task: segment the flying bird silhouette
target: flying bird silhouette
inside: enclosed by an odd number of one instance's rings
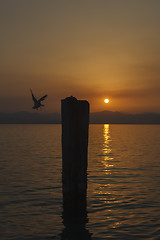
[[[34,95],[31,89],[30,89],[33,101],[34,101],[34,106],[31,108],[38,110],[39,107],[43,107],[45,105],[41,104],[41,101],[45,100],[45,98],[49,95],[44,95],[44,96],[37,100]]]

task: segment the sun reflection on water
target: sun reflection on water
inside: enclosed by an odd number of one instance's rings
[[[109,168],[113,167],[112,161],[113,159],[113,157],[111,157],[111,146],[110,144],[111,140],[110,135],[109,124],[104,124],[103,133],[104,140],[103,147],[103,157],[102,164],[103,162],[105,169],[103,170],[107,173],[105,174],[111,174],[111,169]]]
[[[113,165],[113,160],[111,144],[111,140],[110,133],[109,124],[104,124],[103,129],[103,136],[102,155],[102,160],[101,158],[102,168],[103,174],[105,174],[105,176],[103,176],[103,179],[99,187],[99,189],[98,194],[100,198],[99,198],[103,203],[104,204],[108,204],[113,203],[114,199],[115,200],[112,195],[110,189],[111,191],[111,177]]]

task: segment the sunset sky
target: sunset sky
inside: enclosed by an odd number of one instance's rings
[[[72,95],[80,99],[85,99],[89,101],[91,106],[91,112],[101,111],[105,110],[135,113],[146,112],[156,112],[160,113],[160,1],[156,0],[39,0],[0,0],[0,30],[1,34],[0,43],[1,48],[0,59],[0,112],[33,111],[31,95],[29,90],[31,87],[36,97],[40,97],[48,93],[48,98],[44,101],[45,107],[41,112],[60,112],[60,100],[68,96]],[[110,102],[107,104],[103,103],[105,98],[109,98]]]

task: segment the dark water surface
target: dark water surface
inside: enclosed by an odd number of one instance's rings
[[[120,239],[124,240],[137,239],[152,239],[156,240],[160,239],[160,125],[90,125],[89,153],[88,170],[88,222],[84,228],[75,229],[73,235],[79,233],[76,238],[80,240],[81,232],[83,232],[87,239],[97,240],[108,239]],[[66,239],[65,234],[66,230],[62,222],[62,214],[63,210],[62,201],[62,196],[61,169],[62,165],[61,152],[61,125],[0,125],[0,235],[0,239],[5,240],[25,240]]]

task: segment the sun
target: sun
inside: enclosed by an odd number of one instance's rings
[[[105,104],[106,103],[109,103],[109,99],[104,99]]]

